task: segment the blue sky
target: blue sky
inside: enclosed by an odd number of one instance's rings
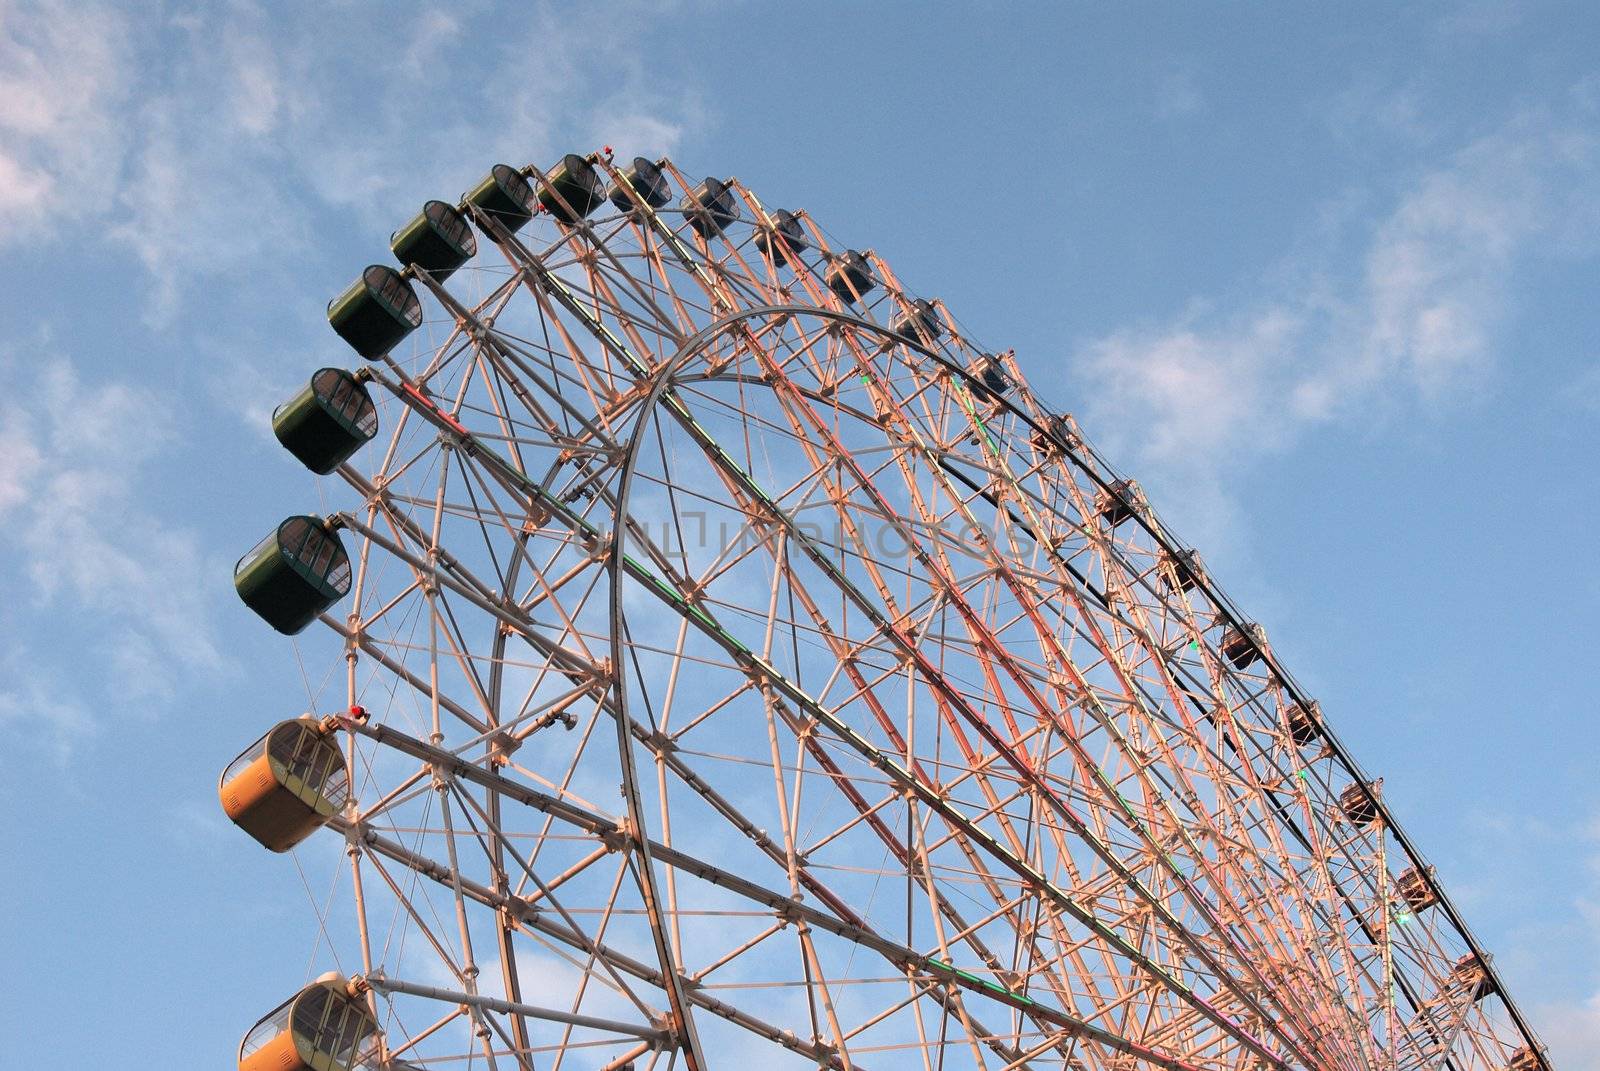
[[[1581,4],[1340,5],[1282,15],[1249,5],[872,4],[296,5],[98,5],[0,1],[0,435],[0,798],[8,1050],[22,1063],[84,1069],[117,1059],[191,1066],[228,1061],[258,998],[314,947],[314,920],[299,870],[243,841],[216,808],[214,777],[235,751],[304,695],[294,660],[233,598],[228,569],[271,522],[319,492],[272,442],[264,418],[310,369],[340,354],[322,308],[426,197],[453,197],[492,162],[548,164],[568,150],[671,155],[687,173],[735,174],[771,204],[803,206],[846,244],[875,248],[911,286],[939,296],[980,337],[1015,348],[1036,389],[1072,413],[1271,636],[1276,653],[1312,691],[1433,862],[1565,1069],[1600,1068],[1600,759],[1592,731],[1600,433],[1600,14]]]

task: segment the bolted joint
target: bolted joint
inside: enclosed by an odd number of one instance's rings
[[[511,764],[511,755],[522,746],[523,741],[504,731],[493,733],[489,740],[490,762],[497,767],[503,767]]]
[[[599,835],[599,839],[608,852],[621,852],[630,849],[633,838],[625,820],[610,829],[602,831]]]

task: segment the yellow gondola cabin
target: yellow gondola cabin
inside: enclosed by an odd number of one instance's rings
[[[327,974],[289,999],[258,1022],[244,1038],[239,1049],[238,1071],[350,1071],[367,1060],[378,1037],[378,1025],[365,1001],[352,993],[352,986],[337,974]]]
[[[274,852],[288,851],[342,810],[351,792],[346,762],[332,736],[313,719],[306,717],[278,724],[226,767],[219,784],[219,798],[228,817],[255,840]]]

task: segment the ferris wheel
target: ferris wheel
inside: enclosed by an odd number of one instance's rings
[[[273,417],[279,442],[323,480],[321,505],[281,522],[235,569],[238,593],[272,628],[296,638],[310,693],[224,770],[218,792],[227,815],[265,849],[291,851],[334,890],[316,905],[326,974],[302,977],[270,959],[239,1069],[1003,1068],[1540,1071],[1549,1066],[1538,1041],[1423,859],[1265,638],[1075,425],[1034,396],[1011,353],[981,347],[940,301],[914,295],[877,254],[838,244],[805,212],[771,209],[735,179],[690,181],[668,160],[617,162],[609,150],[540,168],[499,165],[457,202],[431,201],[390,239],[397,266],[372,265],[328,307],[330,324],[360,360],[321,369]]]

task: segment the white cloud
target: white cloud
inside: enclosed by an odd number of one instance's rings
[[[12,742],[5,754],[24,755],[47,755],[60,766],[66,763],[79,743],[94,732],[96,723],[82,700],[39,668],[35,652],[27,643],[9,643],[0,660],[0,674],[5,682],[0,688],[0,727]],[[0,756],[0,769],[4,768],[4,759]]]
[[[1457,905],[1471,918],[1498,914],[1500,934],[1486,934],[1495,962],[1534,1030],[1548,1047],[1553,1065],[1567,1071],[1600,1071],[1600,974],[1593,966],[1600,944],[1600,818],[1561,814],[1527,815],[1491,808],[1475,808],[1466,814],[1467,857],[1456,862],[1462,872],[1476,876],[1464,881],[1459,874],[1442,873]],[[1567,950],[1563,956],[1552,956],[1552,949]]]
[[[1600,415],[1600,361],[1596,363],[1578,375],[1569,387],[1569,396],[1581,407]],[[0,469],[0,500],[3,500],[4,488],[3,469]]]
[[[624,98],[614,102],[612,106],[598,110],[591,120],[593,133],[589,140],[596,145],[606,144],[611,146],[621,161],[637,156],[656,158],[674,153],[684,134],[684,126],[634,109],[640,105]]]
[[[1538,1023],[1542,1040],[1548,1045],[1553,1061],[1565,1071],[1600,1071],[1600,991],[1583,1000],[1542,1006],[1538,1011]]]
[[[128,26],[118,11],[99,5],[37,0],[0,2],[0,243],[47,230],[58,221],[102,211],[116,185],[118,164],[126,137],[114,114],[125,101],[129,87]]]
[[[1271,274],[1279,281],[1255,307],[1232,311],[1198,303],[1173,322],[1126,329],[1087,343],[1074,361],[1087,432],[1156,481],[1211,491],[1212,504],[1226,510],[1226,486],[1241,470],[1323,424],[1381,419],[1407,407],[1437,408],[1481,388],[1494,365],[1497,332],[1515,303],[1518,264],[1537,255],[1584,256],[1592,254],[1597,230],[1589,203],[1600,196],[1600,151],[1582,123],[1525,115],[1472,143],[1416,178],[1368,233],[1355,275],[1330,266],[1333,254],[1298,254]],[[1189,515],[1209,522],[1191,502]]]
[[[1191,117],[1205,110],[1207,106],[1205,98],[1199,88],[1195,71],[1190,66],[1180,66],[1159,77],[1155,83],[1155,110],[1158,117],[1168,119]]]
[[[1530,1009],[1536,1028],[1548,1046],[1554,1063],[1565,1071],[1600,1071],[1600,990],[1594,990],[1587,998],[1547,1002]],[[1573,900],[1575,913],[1584,926],[1586,942],[1579,942],[1579,948],[1600,949],[1600,850],[1600,818],[1591,818],[1584,829],[1567,841],[1576,840],[1587,845],[1586,885]],[[1542,962],[1547,946],[1533,952],[1534,962]],[[1591,987],[1596,983],[1596,972],[1591,968],[1587,976]],[[1592,955],[1585,962],[1594,963]]]
[[[132,25],[118,12],[41,0],[0,1],[0,245],[53,233],[67,220],[88,218],[109,223],[102,234],[144,266],[155,285],[145,318],[155,328],[173,325],[195,289],[225,280],[258,311],[264,294],[296,284],[336,244],[327,230],[331,213],[354,218],[352,226],[372,235],[373,259],[381,259],[389,230],[427,197],[454,198],[494,162],[547,162],[566,149],[589,151],[608,141],[624,152],[660,153],[676,147],[688,125],[704,121],[695,95],[646,71],[638,47],[661,14],[609,3],[556,13],[547,8],[510,20],[503,13],[462,10],[397,20],[371,8],[321,8],[301,14],[243,3]],[[349,41],[362,41],[359,73],[350,64]]]
[[[403,68],[409,76],[416,78],[426,77],[448,47],[456,42],[462,36],[462,27],[459,19],[445,12],[432,10],[412,19],[413,35],[404,52]]]
[[[1161,463],[1177,464],[1199,452],[1229,447],[1242,438],[1277,440],[1284,398],[1274,391],[1276,371],[1295,359],[1294,349],[1304,332],[1304,320],[1288,307],[1270,307],[1225,325],[1204,326],[1209,309],[1196,309],[1178,323],[1160,328],[1125,330],[1093,342],[1080,360],[1081,374],[1097,383],[1094,408],[1119,416],[1149,410],[1140,431],[1140,453]],[[1111,427],[1113,420],[1102,418],[1097,422]]]
[[[5,629],[15,666],[0,679],[0,720],[29,724],[64,741],[79,737],[93,725],[92,709],[140,703],[174,694],[173,680],[179,673],[216,672],[225,663],[213,636],[209,599],[193,580],[203,558],[197,536],[141,504],[139,490],[149,468],[174,435],[163,415],[175,409],[153,390],[119,383],[87,383],[70,360],[53,354],[46,338],[28,345],[25,360],[0,352],[0,498],[0,548],[12,574],[6,585],[19,596],[8,603]],[[56,628],[71,628],[70,643],[51,633]]]

